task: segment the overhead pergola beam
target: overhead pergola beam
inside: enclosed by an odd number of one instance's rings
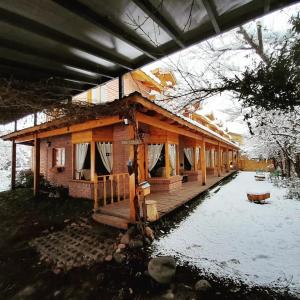
[[[112,21],[107,17],[103,17],[84,4],[76,0],[69,1],[61,0],[52,0],[52,1],[70,11],[76,15],[92,23],[121,40],[138,50],[153,60],[159,59],[155,54],[156,49],[149,49],[149,46],[145,45],[144,41],[138,37],[133,35],[129,32],[118,26]]]
[[[13,60],[0,57],[0,65],[3,65],[9,67],[13,67],[13,68],[22,70],[25,69],[35,71],[43,74],[47,78],[59,77],[58,78],[74,80],[80,82],[85,83],[96,86],[100,83],[100,81],[96,79],[82,75],[74,74],[67,73],[60,70],[49,69],[47,68],[38,66],[23,62]]]
[[[52,40],[62,44],[66,46],[72,47],[107,61],[118,65],[128,70],[132,70],[133,68],[132,64],[128,61],[115,53],[117,52],[109,49],[105,49],[102,45],[101,49],[90,44],[75,38],[55,29],[49,27],[45,25],[35,21],[14,13],[6,10],[0,7],[0,20],[14,26],[28,31],[38,35]]]
[[[162,28],[177,44],[179,46],[182,48],[186,48],[184,44],[181,40],[179,36],[180,35],[177,31],[171,24],[159,11],[149,0],[132,0],[135,4],[143,10],[146,14],[150,16],[150,18]]]
[[[53,53],[47,50],[41,49],[36,48],[29,45],[22,44],[16,41],[14,41],[4,38],[0,38],[0,47],[8,49],[19,52],[23,54],[29,55],[40,58],[46,59],[52,62],[61,63],[61,64],[71,66],[71,67],[94,73],[98,75],[106,77],[111,79],[115,77],[113,73],[105,70],[100,67],[96,64],[83,61],[78,61],[69,57],[63,57],[59,55]]]
[[[222,31],[221,30],[220,26],[217,20],[217,13],[215,8],[212,3],[212,1],[205,0],[201,0],[206,10],[210,20],[213,26],[216,33],[218,34]]]

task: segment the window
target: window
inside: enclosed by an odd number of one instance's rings
[[[65,148],[54,148],[53,151],[53,166],[57,166],[62,167],[60,166],[65,166]]]

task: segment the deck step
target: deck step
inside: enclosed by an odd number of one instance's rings
[[[122,229],[128,229],[128,223],[129,221],[123,218],[118,217],[110,215],[107,215],[99,213],[94,213],[92,217],[96,222],[107,225],[117,228]]]

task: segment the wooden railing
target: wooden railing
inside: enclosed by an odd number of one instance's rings
[[[94,209],[98,209],[100,204],[101,206],[105,206],[109,204],[117,203],[124,200],[129,199],[129,173],[117,173],[119,174],[103,175],[99,176],[95,175],[94,178]]]

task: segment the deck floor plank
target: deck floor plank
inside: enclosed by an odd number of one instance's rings
[[[179,190],[172,192],[159,192],[153,193],[147,196],[147,200],[153,200],[157,202],[157,210],[160,218],[193,199],[203,192],[207,190],[220,181],[236,171],[231,171],[228,173],[223,173],[221,177],[213,176],[207,176],[207,182],[205,186],[201,185],[201,183],[196,181],[183,183],[182,188]],[[123,218],[129,222],[129,201],[125,200],[117,203],[109,204],[104,207],[101,207],[98,214],[103,214],[109,217],[110,215]]]

